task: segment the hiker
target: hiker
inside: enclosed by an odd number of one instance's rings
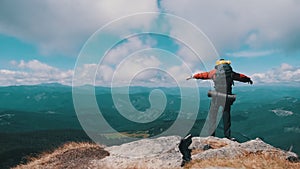
[[[215,69],[208,72],[197,73],[187,78],[186,80],[193,79],[202,79],[204,80],[209,79],[213,79],[215,91],[209,91],[208,96],[213,98],[210,105],[209,118],[210,125],[209,126],[209,133],[211,136],[215,136],[216,123],[216,119],[218,111],[220,106],[224,106],[222,111],[223,115],[224,132],[224,136],[229,139],[234,140],[236,139],[231,138],[231,133],[230,126],[231,128],[230,112],[231,106],[235,100],[235,95],[232,94],[232,86],[234,85],[234,81],[238,81],[253,84],[252,80],[248,77],[246,75],[234,72],[231,66],[231,62],[227,60],[221,59],[216,61]]]
[[[231,137],[231,133],[230,126],[231,128],[230,112],[231,106],[235,100],[235,96],[232,92],[232,86],[234,85],[234,81],[238,81],[253,84],[252,80],[244,74],[237,73],[233,71],[231,65],[230,67],[231,62],[227,60],[221,59],[216,62],[215,69],[208,72],[204,72],[195,74],[187,78],[186,80],[195,79],[202,79],[204,80],[209,79],[213,79],[215,91],[209,91],[207,96],[212,97],[208,118],[209,120],[209,127],[208,132],[211,136],[215,136],[217,114],[220,106],[224,106],[222,111],[223,115],[224,132],[224,136],[229,139],[235,141],[235,139]],[[191,151],[188,146],[192,143],[192,137],[194,137],[190,134],[181,140],[179,144],[179,149],[182,155],[182,160],[181,167],[182,167],[191,160]]]

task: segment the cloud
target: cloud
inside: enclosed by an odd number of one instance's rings
[[[32,43],[38,46],[42,54],[53,54],[53,53],[77,55],[81,47],[88,38],[90,36],[103,25],[117,18],[136,13],[143,12],[158,12],[157,1],[155,0],[144,1],[136,0],[127,1],[113,0],[101,0],[103,1],[89,0],[84,1],[76,0],[55,1],[49,0],[42,0],[44,1],[34,0],[21,1],[13,0],[0,0],[0,33],[19,38],[20,40]],[[143,20],[135,23],[147,26],[153,18],[143,18]],[[119,27],[119,31],[123,29],[123,27]]]
[[[50,55],[54,53],[64,54],[77,56],[80,49],[86,40],[97,30],[105,24],[115,19],[139,12],[157,12],[161,10],[167,12],[183,17],[190,21],[206,33],[221,53],[228,51],[240,50],[244,45],[248,46],[250,51],[277,50],[283,50],[286,52],[299,51],[300,23],[300,2],[293,0],[266,0],[262,2],[258,0],[243,2],[229,0],[225,1],[219,0],[208,1],[190,0],[163,0],[159,1],[160,9],[159,9],[157,0],[140,1],[140,0],[123,1],[119,0],[105,0],[99,1],[91,0],[81,1],[77,0],[73,1],[69,0],[62,1],[42,0],[44,1],[34,0],[21,1],[11,0],[0,0],[0,33],[16,37],[21,40],[32,43],[38,46],[42,54]],[[185,29],[184,25],[176,25],[176,23],[170,23],[170,34],[176,34]],[[145,27],[151,26],[152,22],[155,18],[144,18],[133,23]],[[118,27],[118,31],[122,31],[126,26],[133,27],[137,26],[131,23]],[[190,41],[196,41],[191,33],[186,35]],[[207,57],[207,54],[201,57]]]
[[[17,85],[31,85],[45,83],[60,83],[62,84],[71,85],[72,78],[73,74],[73,70],[61,70],[57,68],[48,65],[37,60],[32,60],[27,62],[23,60],[19,62],[12,60],[14,61],[11,61],[12,66],[14,66],[14,70],[2,69],[0,69],[0,85],[2,86]]]
[[[41,62],[37,60],[33,60],[26,62],[23,60],[21,60],[19,64],[17,64],[18,67],[23,69],[27,69],[25,68],[35,71],[51,72],[55,72],[59,71],[58,69]],[[13,65],[16,64],[16,61],[11,61],[11,62]]]
[[[76,74],[73,85],[78,86],[87,84],[99,86],[119,86],[140,85],[147,85],[155,83],[157,85],[162,83],[156,78],[159,73],[157,69],[161,63],[155,56],[139,55],[134,55],[136,56],[129,57],[124,60],[120,63],[118,63],[116,67],[108,64],[99,64],[101,65],[93,64],[86,64],[81,67],[77,68]]]
[[[276,68],[268,71],[264,73],[256,73],[251,76],[255,83],[270,84],[282,83],[285,84],[292,84],[294,83],[299,84],[300,82],[300,68],[298,67],[294,67],[288,64],[284,63],[278,68]]]
[[[75,86],[86,85],[84,84],[94,85],[95,81],[96,73],[98,66],[97,64],[85,64],[81,66],[80,66],[74,74],[73,79],[73,85]]]
[[[101,64],[93,71],[97,70],[96,81],[95,80],[96,85],[111,85],[112,79],[114,76],[114,83],[118,83],[118,85],[122,84],[126,84],[130,83],[130,80],[134,79],[136,74],[143,70],[144,68],[149,67],[157,67],[160,65],[160,61],[156,57],[138,53],[146,49],[151,49],[153,44],[155,44],[155,42],[151,37],[147,37],[144,42],[140,37],[136,36],[133,37],[129,38],[124,41],[113,48],[103,57]],[[150,77],[145,77],[145,73],[143,73],[146,81],[149,81]],[[85,75],[82,76],[86,77]],[[143,79],[138,79],[141,80]],[[84,80],[87,81],[89,80]]]
[[[300,2],[293,0],[282,1],[280,0],[267,0],[262,2],[258,0],[248,1],[238,1],[230,0],[226,1],[218,0],[209,1],[189,0],[184,1],[178,0],[162,0],[161,3],[163,10],[185,18],[195,24],[204,32],[205,32],[215,45],[219,51],[223,52],[229,49],[234,50],[240,50],[243,46],[247,45],[250,49],[258,51],[268,49],[281,49],[285,52],[293,50],[300,50],[300,46],[295,44],[300,40],[294,37],[299,37],[300,33]]]
[[[238,57],[258,57],[265,56],[273,54],[277,52],[276,50],[266,50],[264,51],[242,51],[231,53],[226,53],[227,56]]]
[[[73,85],[77,86],[84,85],[109,86],[157,86],[193,86],[196,84],[185,80],[188,75],[189,77],[192,73],[188,66],[183,63],[179,65],[171,63],[164,63],[159,56],[152,55],[148,55],[144,53],[138,53],[138,54],[127,57],[120,62],[115,64],[114,66],[110,64],[84,64],[77,68],[77,72],[74,78],[74,70],[64,70],[57,68],[36,60],[32,60],[26,61],[22,60],[18,61],[14,60],[10,61],[11,65],[11,70],[7,69],[0,69],[0,86],[23,85],[34,85],[44,83],[58,83],[66,85]],[[286,70],[289,66],[285,66]]]
[[[127,86],[128,85],[165,86],[173,86],[186,81],[186,77],[192,74],[191,70],[191,66],[195,66],[196,63],[199,63],[199,58],[191,57],[184,57],[176,56],[163,50],[159,50],[155,49],[157,42],[150,36],[144,37],[131,37],[111,50],[107,54],[99,66],[96,77],[96,85],[111,85],[111,81],[115,85],[119,86],[123,85]]]
[[[143,37],[135,36],[127,39],[118,44],[104,56],[104,58],[100,63],[78,64],[75,73],[76,77],[73,77],[74,71],[72,70],[62,70],[58,68],[39,61],[40,60],[32,60],[26,61],[22,60],[18,61],[14,60],[10,61],[11,66],[11,70],[2,69],[0,73],[1,79],[6,79],[6,81],[2,80],[1,85],[27,85],[56,82],[68,85],[76,85],[74,86],[90,84],[88,85],[107,86],[113,84],[118,86],[129,85],[156,86],[170,86],[178,85],[177,83],[185,82],[186,77],[192,74],[190,67],[186,63],[195,61],[192,59],[182,59],[165,51],[152,49],[157,45],[156,40],[148,36]]]
[[[146,40],[146,43],[145,43],[138,37],[132,37],[127,39],[126,40],[126,41],[113,48],[112,50],[108,52],[103,60],[104,64],[110,64],[115,65],[121,62],[122,60],[123,59],[127,57],[131,54],[139,50],[150,48],[151,48],[153,43],[154,43],[153,40]],[[148,37],[148,39],[152,39],[150,38]]]
[[[152,68],[156,69],[160,67],[159,66],[162,64],[158,58],[154,56],[140,55],[136,55],[125,59],[118,67],[117,67],[114,73],[114,83],[118,85],[123,83],[124,84],[130,84],[131,80],[137,80],[147,82],[153,82],[154,79],[157,73],[157,71],[149,71],[147,70]]]

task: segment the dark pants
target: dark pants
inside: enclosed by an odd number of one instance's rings
[[[181,139],[180,143],[179,144],[179,149],[182,155],[183,155],[182,159],[187,162],[190,161],[191,161],[191,149],[189,149],[189,147],[192,142],[192,135],[189,135],[188,137]]]
[[[230,138],[231,136],[231,129],[230,131],[231,123],[230,110],[233,103],[233,101],[227,98],[221,97],[212,97],[211,106],[210,104],[209,119],[210,124],[209,127],[209,134],[212,134],[210,135],[215,136],[215,131],[217,127],[216,121],[217,119],[218,111],[221,106],[223,107],[222,115],[224,127],[224,135],[226,138]]]

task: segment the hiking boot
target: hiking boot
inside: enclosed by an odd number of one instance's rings
[[[186,166],[184,165],[190,162],[190,160],[183,160],[180,166],[182,167]]]

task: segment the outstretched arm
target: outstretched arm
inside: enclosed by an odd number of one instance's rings
[[[246,75],[234,72],[233,73],[233,80],[234,80],[247,83],[253,84],[253,83],[250,77],[246,76]]]
[[[194,78],[195,79],[212,79],[215,74],[216,70],[214,70],[216,69],[212,70],[208,72],[197,73],[187,78],[187,80]]]

